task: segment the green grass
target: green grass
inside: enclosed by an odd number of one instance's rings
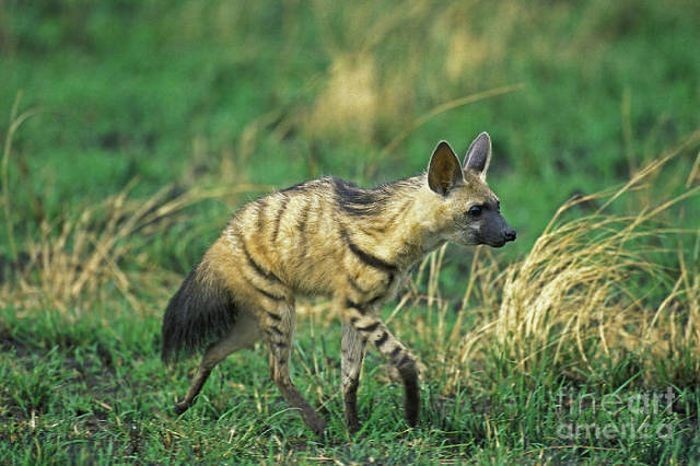
[[[628,176],[630,167],[638,167],[700,125],[697,109],[700,68],[695,53],[700,37],[696,26],[700,11],[694,2],[620,2],[613,5],[601,0],[575,5],[536,4],[531,9],[517,3],[421,6],[407,12],[390,2],[330,8],[304,2],[296,7],[262,2],[254,7],[234,2],[127,2],[92,5],[72,1],[60,7],[9,2],[0,26],[5,41],[2,49],[3,83],[0,87],[0,115],[8,115],[17,93],[23,92],[20,108],[41,110],[17,135],[11,164],[13,201],[31,218],[54,217],[83,207],[87,200],[111,195],[137,176],[141,193],[150,193],[171,182],[183,185],[226,184],[245,178],[259,185],[285,186],[326,173],[370,183],[408,176],[424,169],[437,139],[449,139],[461,152],[478,131],[490,130],[496,147],[491,179],[513,224],[520,228],[522,241],[514,249],[525,252],[559,204],[577,192],[594,192]],[[353,56],[359,70],[365,64],[375,70],[366,90],[376,96],[377,109],[359,116],[361,123],[319,126],[309,122],[334,65]],[[378,158],[381,149],[417,119],[442,103],[492,88],[521,83],[522,90],[442,113],[411,133],[395,151]],[[215,231],[222,221],[203,210],[196,220]],[[32,231],[32,223],[14,219],[17,229]],[[367,45],[361,32],[378,30]],[[220,170],[223,161],[230,163],[231,171]]]
[[[356,436],[349,438],[344,426],[339,388],[339,325],[314,330],[303,320],[294,358],[294,376],[302,390],[330,421],[326,439],[315,438],[285,403],[267,375],[266,358],[260,348],[236,354],[216,370],[194,408],[178,418],[170,411],[174,398],[185,390],[194,360],[171,371],[164,370],[158,358],[158,318],[146,318],[136,327],[128,314],[104,320],[97,315],[81,317],[68,328],[50,313],[24,318],[5,312],[1,331],[2,419],[0,455],[18,464],[139,462],[144,463],[250,463],[292,461],[302,463],[334,459],[345,463],[422,464],[446,461],[486,464],[512,462],[567,462],[660,464],[700,458],[697,424],[700,393],[697,388],[669,389],[673,402],[668,406],[666,390],[642,388],[635,381],[636,375],[610,383],[575,385],[545,368],[526,375],[508,372],[509,361],[500,361],[504,370],[492,379],[480,375],[481,387],[466,381],[452,393],[442,394],[441,380],[425,370],[422,391],[422,416],[419,428],[407,429],[402,417],[402,388],[387,381],[382,362],[371,352],[367,360],[359,400],[364,426]],[[416,340],[414,347],[427,363],[431,360],[431,346]],[[487,372],[498,372],[497,359]],[[608,371],[625,371],[623,363]],[[412,317],[403,315],[402,324]]]
[[[9,181],[3,182],[0,235],[0,461],[17,464],[59,463],[306,463],[317,462],[399,464],[451,462],[486,464],[555,463],[691,464],[700,460],[697,338],[685,330],[697,331],[700,204],[697,194],[662,212],[646,226],[658,233],[634,241],[657,272],[630,276],[604,303],[607,321],[589,320],[585,342],[565,337],[560,324],[549,326],[540,351],[526,365],[482,328],[495,323],[501,304],[505,269],[527,255],[559,206],[569,198],[625,182],[650,161],[690,140],[670,163],[644,180],[646,187],[621,198],[605,213],[635,214],[698,186],[697,131],[700,127],[700,5],[697,1],[479,2],[239,2],[213,1],[25,2],[10,0],[0,6],[0,125],[0,141],[8,141],[11,113],[38,112],[20,126],[3,154]],[[506,218],[518,231],[518,242],[493,254],[477,253],[478,267],[469,268],[475,252],[449,248],[440,276],[441,318],[419,298],[389,324],[424,362],[421,426],[408,430],[402,418],[402,391],[373,351],[368,356],[359,400],[364,429],[352,439],[344,430],[339,389],[339,324],[313,315],[301,319],[294,357],[295,381],[330,422],[327,439],[315,439],[271,384],[263,348],[237,354],[217,368],[196,406],[178,419],[169,409],[186,388],[195,360],[168,371],[158,360],[160,315],[170,294],[241,203],[271,189],[329,173],[369,185],[420,173],[438,139],[447,139],[459,152],[482,130],[490,131],[495,147],[488,181],[500,197]],[[108,259],[89,265],[107,239],[158,191],[172,187],[165,200],[188,199],[186,208],[140,226],[108,248]],[[594,337],[618,324],[615,335],[640,335],[638,324],[650,322],[659,308],[654,338],[606,351]],[[666,393],[671,387],[673,406],[653,411],[633,407],[636,398]],[[91,266],[91,281],[72,296],[57,279]],[[510,85],[517,90],[464,105],[453,105],[463,98]],[[593,201],[568,211],[564,219],[579,218],[599,206]],[[554,359],[551,348],[560,341],[567,342],[563,360]],[[124,206],[104,201],[130,188]],[[633,301],[634,305],[619,324],[613,317]],[[579,343],[591,360],[588,365],[576,356]],[[467,288],[467,312],[455,312]],[[516,340],[518,351],[541,344]],[[422,281],[415,293],[434,296]],[[668,226],[685,234],[660,234]],[[460,346],[477,340],[475,351]]]

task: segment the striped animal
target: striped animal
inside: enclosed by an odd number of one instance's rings
[[[271,376],[288,403],[299,410],[306,424],[317,434],[323,433],[326,423],[291,382],[289,365],[295,321],[295,295],[319,295],[328,296],[343,324],[341,371],[347,425],[350,432],[359,429],[356,400],[361,367],[367,342],[374,346],[398,371],[405,386],[405,414],[408,425],[416,425],[419,414],[419,383],[415,356],[391,332],[376,312],[379,305],[394,296],[397,286],[410,267],[434,249],[448,241],[466,245],[485,244],[499,248],[517,236],[501,215],[499,199],[484,182],[491,157],[491,141],[488,133],[481,133],[471,144],[462,164],[446,141],[436,144],[426,173],[367,190],[341,179],[324,177],[271,193],[247,204],[239,210],[169,302],[162,324],[162,359],[167,363],[202,349],[203,359],[184,399],[175,405],[178,414],[189,409],[215,366],[234,351],[250,346],[262,338],[269,348]]]

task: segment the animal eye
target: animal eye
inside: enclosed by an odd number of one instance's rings
[[[468,215],[472,217],[477,217],[481,215],[482,211],[482,210],[481,206],[471,206],[468,211]]]

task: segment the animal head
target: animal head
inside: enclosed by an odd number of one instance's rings
[[[483,131],[471,144],[462,164],[446,140],[439,142],[434,150],[429,164],[427,176],[428,185],[433,194],[433,204],[436,232],[445,240],[465,245],[486,244],[493,247],[502,247],[507,242],[516,240],[516,232],[506,221],[500,212],[500,201],[486,183],[486,176],[492,153],[490,136]]]

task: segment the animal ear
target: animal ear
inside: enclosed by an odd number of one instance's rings
[[[474,171],[481,179],[485,180],[488,168],[491,160],[492,150],[491,138],[487,132],[482,132],[474,139],[469,148],[465,157],[464,169]]]
[[[428,173],[428,183],[430,188],[434,191],[442,195],[447,195],[450,190],[456,185],[464,181],[464,179],[459,160],[453,150],[446,141],[440,141],[434,150],[429,164]]]

